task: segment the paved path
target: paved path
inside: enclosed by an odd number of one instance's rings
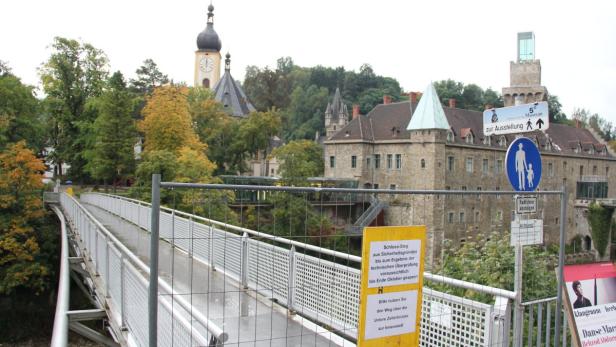
[[[226,346],[335,346],[335,343],[305,327],[296,320],[302,318],[290,319],[283,308],[260,296],[239,289],[237,283],[216,271],[211,271],[208,266],[196,260],[191,261],[185,252],[172,248],[167,241],[159,241],[159,276],[173,286],[175,291],[181,295],[203,314],[221,327],[229,336]],[[89,211],[145,263],[149,263],[149,233],[131,223],[100,208],[84,204]]]

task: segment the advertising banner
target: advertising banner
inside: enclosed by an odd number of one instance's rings
[[[588,264],[570,265],[564,267],[565,292],[568,303],[566,307],[570,321],[574,323],[575,328],[571,331],[576,335],[578,346],[616,346],[616,266],[610,262]]]

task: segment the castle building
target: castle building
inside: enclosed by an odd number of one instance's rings
[[[505,172],[505,155],[509,144],[518,135],[488,136],[483,135],[483,112],[458,109],[452,101],[448,107],[442,106],[434,87],[430,84],[418,102],[412,95],[410,101],[391,103],[387,98],[366,115],[354,115],[351,121],[324,141],[325,178],[354,179],[364,188],[440,190],[512,190]],[[567,240],[582,236],[586,250],[592,250],[591,234],[585,216],[590,201],[597,200],[613,205],[616,194],[613,188],[616,184],[616,158],[604,142],[592,130],[560,124],[550,124],[549,130],[522,134],[537,143],[542,156],[543,174],[538,190],[559,190],[564,185],[569,193],[566,220],[560,221],[560,205],[556,199],[540,201],[544,226],[544,239],[547,244],[558,243],[560,223],[566,223]],[[509,231],[513,206],[512,196],[415,196],[381,195],[381,199],[389,199],[384,218],[385,225],[426,224],[428,232],[428,249],[426,261],[430,264],[439,258],[445,239],[460,244],[488,231]],[[519,88],[519,95],[509,94],[514,99],[524,95],[523,102],[543,100],[548,92],[538,85],[541,76],[536,77],[533,83]],[[538,61],[531,58],[530,65]]]
[[[225,68],[223,76],[221,78],[221,52],[222,44],[220,39],[214,28],[214,7],[211,3],[208,7],[208,11],[206,28],[197,35],[197,51],[195,51],[194,86],[212,89],[214,93],[214,99],[222,104],[226,112],[235,117],[246,117],[250,113],[256,111],[255,107],[251,103],[242,89],[240,84],[233,79],[230,70],[230,55],[228,52],[225,57]]]
[[[343,101],[340,92],[339,88],[336,89],[332,102],[327,104],[325,115],[325,122],[326,138],[330,137],[338,131],[348,124],[348,113],[346,104]]]

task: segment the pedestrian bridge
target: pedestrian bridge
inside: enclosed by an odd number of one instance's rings
[[[171,209],[161,207],[158,274],[158,316],[156,334],[159,346],[319,346],[330,345],[353,346],[357,338],[361,258],[236,226]],[[46,194],[46,199],[66,222],[63,235],[63,279],[70,267],[82,276],[79,280],[92,295],[96,309],[90,312],[69,310],[67,301],[60,296],[67,295],[68,285],[61,281],[52,346],[65,345],[67,327],[106,345],[148,346],[148,298],[150,226],[151,207],[148,203],[117,196],[87,192],[78,199],[65,193]],[[509,346],[511,335],[510,312],[516,294],[510,291],[457,280],[425,272],[420,337],[422,346]],[[490,295],[495,299],[491,305],[429,289],[430,284],[462,288]],[[103,316],[112,340],[82,325],[79,321]],[[547,346],[550,334],[545,330]]]

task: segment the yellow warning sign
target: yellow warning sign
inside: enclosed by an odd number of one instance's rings
[[[368,227],[364,229],[363,237],[360,304],[360,318],[358,336],[358,346],[362,347],[377,346],[418,346],[421,309],[426,233],[426,226],[401,226],[397,227]]]

